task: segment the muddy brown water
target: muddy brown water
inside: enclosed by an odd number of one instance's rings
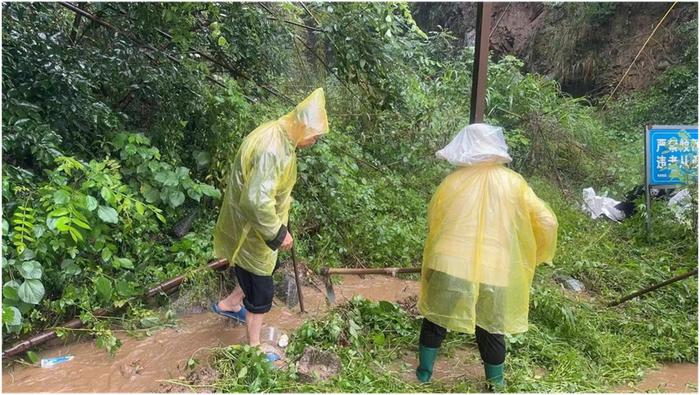
[[[181,316],[177,327],[160,330],[145,339],[138,339],[117,333],[123,344],[114,357],[95,347],[94,341],[88,340],[62,345],[47,346],[37,352],[42,359],[64,355],[74,355],[73,360],[49,369],[25,366],[17,364],[3,366],[2,383],[2,392],[155,392],[167,379],[179,379],[187,374],[186,367],[187,361],[194,357],[204,362],[212,347],[244,343],[246,339],[245,327],[231,324],[230,320],[204,311],[199,314],[189,314]],[[335,286],[336,303],[343,303],[357,294],[372,300],[399,301],[418,294],[419,286],[417,282],[384,276],[343,276],[343,283]],[[651,370],[639,384],[615,388],[615,392],[641,392],[645,391],[678,392],[697,392],[697,364],[670,364],[662,366],[660,370]],[[303,316],[297,308],[291,310],[278,301],[266,318],[266,324],[272,325],[288,333],[298,327],[304,320],[317,316],[327,310],[324,293],[312,287],[304,287],[304,294],[307,313]],[[479,377],[483,374],[478,358],[478,351],[470,349],[457,352],[454,356],[437,362],[436,380],[452,381],[466,376]],[[416,356],[409,352],[391,369],[407,379],[412,379]],[[456,370],[449,368],[457,364],[469,368]]]
[[[659,368],[648,371],[640,383],[618,387],[615,392],[654,392],[677,393],[698,393],[698,365],[689,363],[668,363]]]
[[[38,351],[41,359],[65,355],[74,355],[73,360],[52,368],[45,369],[20,365],[4,366],[2,378],[3,392],[156,392],[162,380],[177,379],[186,374],[185,368],[188,360],[193,357],[203,361],[212,347],[244,343],[246,339],[245,327],[231,324],[229,319],[207,312],[182,316],[176,328],[163,329],[144,339],[138,339],[125,335],[117,334],[123,344],[112,359],[104,350],[96,348],[92,340],[55,346],[50,346]],[[417,293],[419,285],[415,282],[383,276],[344,276],[342,284],[334,286],[336,294],[336,303],[342,303],[355,295],[361,295],[369,299],[397,301]],[[297,308],[289,311],[282,303],[277,303],[265,318],[266,323],[290,333],[306,319],[316,316],[326,310],[325,294],[314,288],[304,287],[306,314],[302,315]]]

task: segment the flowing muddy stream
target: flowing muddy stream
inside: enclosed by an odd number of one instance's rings
[[[204,362],[211,347],[243,343],[246,338],[245,327],[231,324],[230,320],[208,312],[180,316],[177,327],[160,330],[145,339],[138,339],[122,334],[117,335],[124,343],[113,359],[104,351],[96,348],[92,340],[45,347],[38,352],[41,358],[69,355],[76,357],[71,361],[48,369],[18,365],[4,366],[2,380],[3,392],[156,392],[165,379],[177,379],[186,374],[186,363],[192,356]],[[342,303],[356,295],[361,295],[372,300],[398,301],[417,295],[419,287],[417,282],[382,276],[343,276],[343,283],[334,287],[336,294],[336,303]],[[697,392],[697,364],[666,364],[659,370],[650,370],[641,382],[634,386],[619,386],[614,392],[660,391],[665,392]],[[304,321],[326,311],[325,294],[314,288],[304,287],[304,294],[307,313],[303,316],[297,307],[292,310],[276,304],[266,318],[266,325],[271,325],[290,333]],[[442,362],[444,374],[437,374],[435,379],[449,381],[465,376],[475,377],[482,374],[477,350],[468,350]],[[416,357],[408,354],[402,364],[397,362],[394,370],[411,379]],[[448,365],[461,365],[459,372],[452,372]]]
[[[10,367],[4,366],[2,381],[4,392],[157,392],[161,380],[184,376],[187,362],[193,355],[201,361],[205,359],[209,348],[242,343],[246,340],[245,326],[233,325],[229,319],[207,312],[181,316],[177,327],[160,330],[145,339],[138,339],[125,335],[117,334],[123,344],[112,359],[104,350],[98,349],[90,339],[75,343],[47,347],[37,352],[42,359],[64,355],[74,355],[73,360],[49,369],[16,365]],[[336,294],[336,303],[342,303],[355,295],[361,295],[369,299],[397,301],[416,294],[419,286],[416,282],[383,276],[367,276],[363,279],[356,276],[344,276],[342,284],[334,286]],[[266,325],[272,325],[288,333],[300,325],[305,320],[326,311],[325,294],[310,286],[303,289],[307,314],[301,315],[298,306],[293,310],[275,305],[265,319]]]

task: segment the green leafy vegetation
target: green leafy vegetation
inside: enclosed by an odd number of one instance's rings
[[[394,3],[215,3],[85,3],[80,6],[114,28],[88,20],[55,3],[3,3],[3,233],[3,338],[5,345],[78,315],[101,347],[113,353],[119,348],[116,329],[142,335],[169,323],[173,314],[161,314],[139,297],[150,287],[178,275],[187,276],[186,290],[193,299],[205,299],[217,275],[198,269],[212,257],[211,235],[231,158],[243,137],[261,123],[279,117],[319,85],[325,88],[331,132],[311,149],[299,151],[299,173],[291,214],[297,250],[314,270],[321,266],[374,267],[416,266],[420,263],[426,227],[426,208],[432,192],[452,168],[434,156],[468,120],[473,49],[457,47],[448,31],[422,32],[413,21],[410,5]],[[509,338],[508,389],[514,391],[601,391],[640,377],[642,370],[660,361],[697,361],[697,282],[688,279],[616,308],[604,307],[611,299],[694,268],[697,263],[697,209],[692,209],[678,222],[662,200],[652,205],[655,233],[648,239],[643,226],[649,211],[637,200],[638,214],[620,224],[590,219],[579,209],[581,188],[591,186],[618,199],[643,181],[642,125],[697,123],[697,45],[688,46],[687,54],[644,91],[618,95],[603,111],[591,100],[564,95],[555,80],[527,72],[524,62],[511,56],[490,60],[486,121],[504,127],[514,161],[511,166],[529,179],[537,193],[552,205],[560,220],[560,247],[554,265],[539,268],[532,291],[531,331]],[[307,322],[294,333],[288,356],[294,361],[308,344],[337,352],[345,369],[339,377],[325,384],[300,384],[294,370],[271,370],[254,348],[234,347],[217,350],[211,364],[223,375],[215,385],[219,391],[470,392],[482,389],[478,378],[420,386],[386,370],[406,353],[414,352],[420,322],[392,303],[355,300],[316,321]],[[585,282],[589,293],[577,299],[551,280],[555,274],[569,274]],[[599,5],[571,12],[598,25],[608,24],[615,7]],[[170,235],[173,224],[197,208],[199,213],[190,233],[179,239]],[[451,334],[443,350],[446,355],[475,347],[472,336]],[[696,38],[697,21],[682,25],[679,32]],[[562,56],[577,54],[578,36]],[[111,310],[109,317],[93,315],[100,308]],[[690,184],[696,204],[698,184]]]

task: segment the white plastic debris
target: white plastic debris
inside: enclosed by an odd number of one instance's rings
[[[691,201],[691,197],[689,191],[686,189],[684,189],[679,192],[669,199],[669,204],[670,206],[679,205],[686,205],[690,203]]]
[[[43,368],[50,368],[65,362],[67,362],[75,358],[71,355],[63,355],[65,356],[61,356],[53,358],[42,359],[40,362],[40,366]]]
[[[282,348],[286,348],[289,343],[289,339],[287,335],[285,334],[284,334],[279,338],[278,342],[278,346]]]
[[[556,275],[554,278],[555,281],[560,284],[566,289],[575,293],[581,293],[585,291],[585,285],[580,281],[570,276],[566,275]]]
[[[603,215],[614,221],[622,221],[625,217],[625,213],[614,207],[621,202],[605,196],[598,196],[592,187],[583,189],[583,199],[584,201],[583,210],[590,214],[592,219],[596,219]]]

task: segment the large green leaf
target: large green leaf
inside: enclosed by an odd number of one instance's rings
[[[57,218],[48,216],[46,219],[46,224],[49,230],[54,230],[56,229],[56,223],[58,219]]]
[[[187,189],[187,193],[189,197],[198,202],[200,201],[202,195],[200,191],[201,188],[197,188],[195,185],[195,187]]]
[[[66,216],[64,216],[57,219],[54,225],[59,231],[63,232],[68,231],[68,230],[71,226],[69,225],[71,221],[70,217]]]
[[[155,179],[159,182],[166,186],[178,186],[178,177],[176,173],[168,170],[161,170],[155,174]]]
[[[89,230],[91,229],[89,225],[89,224],[76,217],[75,217],[73,218],[72,219],[72,223],[83,229]]]
[[[179,206],[183,203],[185,199],[185,194],[181,191],[171,191],[169,195],[169,200],[171,207],[175,208]]]
[[[112,204],[114,199],[114,195],[110,189],[106,187],[102,187],[100,193],[102,197],[107,203]]]
[[[32,229],[34,234],[35,239],[37,239],[41,237],[45,232],[46,229],[43,225],[39,224],[35,224]]]
[[[116,224],[118,221],[118,215],[115,209],[111,207],[105,206],[100,205],[98,209],[98,214],[99,218],[103,220],[104,222],[109,223]]]
[[[219,190],[216,188],[210,185],[206,184],[201,184],[201,189],[203,194],[214,198],[220,198],[221,195]]]
[[[70,275],[76,275],[81,274],[82,270],[74,261],[70,259],[67,259],[62,262],[61,266],[63,273]]]
[[[165,184],[166,181],[168,177],[168,171],[166,170],[161,170],[154,174],[154,176],[155,180],[163,184]]]
[[[112,290],[112,286],[110,280],[104,277],[99,277],[95,282],[95,288],[99,296],[105,301],[109,301],[111,298]]]
[[[64,216],[70,213],[70,212],[67,208],[63,207],[64,208],[59,208],[50,212],[48,215],[51,217],[59,217]]]
[[[26,279],[41,279],[42,275],[42,267],[40,263],[36,261],[32,260],[33,261],[27,261],[23,262],[19,268],[20,275]]]
[[[182,167],[178,167],[175,172],[179,180],[183,180],[187,178],[189,175],[189,169],[181,166]]]
[[[119,280],[116,284],[116,290],[119,295],[124,296],[130,296],[133,294],[132,290],[132,286],[130,285],[128,281],[123,280]]]
[[[62,205],[68,203],[70,200],[70,193],[64,190],[56,190],[53,195],[54,203],[58,205]]]
[[[113,266],[117,268],[122,268],[133,269],[134,267],[133,263],[130,259],[126,258],[115,258],[113,261]]]
[[[22,316],[20,311],[16,307],[12,306],[3,306],[2,317],[3,323],[9,326],[13,326],[20,325],[22,320]]]
[[[178,184],[178,176],[173,172],[168,172],[168,175],[166,180],[165,183],[166,186],[177,186]]]
[[[102,249],[101,253],[101,257],[103,261],[108,262],[112,256],[113,254],[111,250],[108,248],[106,247]]]
[[[19,299],[18,292],[19,284],[16,280],[11,280],[3,285],[2,294],[3,298],[13,301],[18,301]]]
[[[160,195],[158,189],[153,188],[150,184],[146,183],[145,183],[141,185],[140,190],[141,194],[145,197],[147,202],[150,203],[155,203],[159,201]]]
[[[42,282],[36,279],[26,279],[20,286],[18,290],[18,295],[21,300],[27,303],[32,304],[38,304],[41,300],[45,294],[45,290]]]
[[[20,255],[19,257],[21,261],[27,261],[32,260],[34,259],[36,255],[34,251],[30,249],[25,249]]]
[[[98,207],[98,203],[97,199],[89,195],[87,195],[86,198],[86,207],[89,211],[93,211],[94,210]]]
[[[32,351],[27,351],[27,356],[32,363],[38,363],[40,358],[39,358],[38,354]]]

